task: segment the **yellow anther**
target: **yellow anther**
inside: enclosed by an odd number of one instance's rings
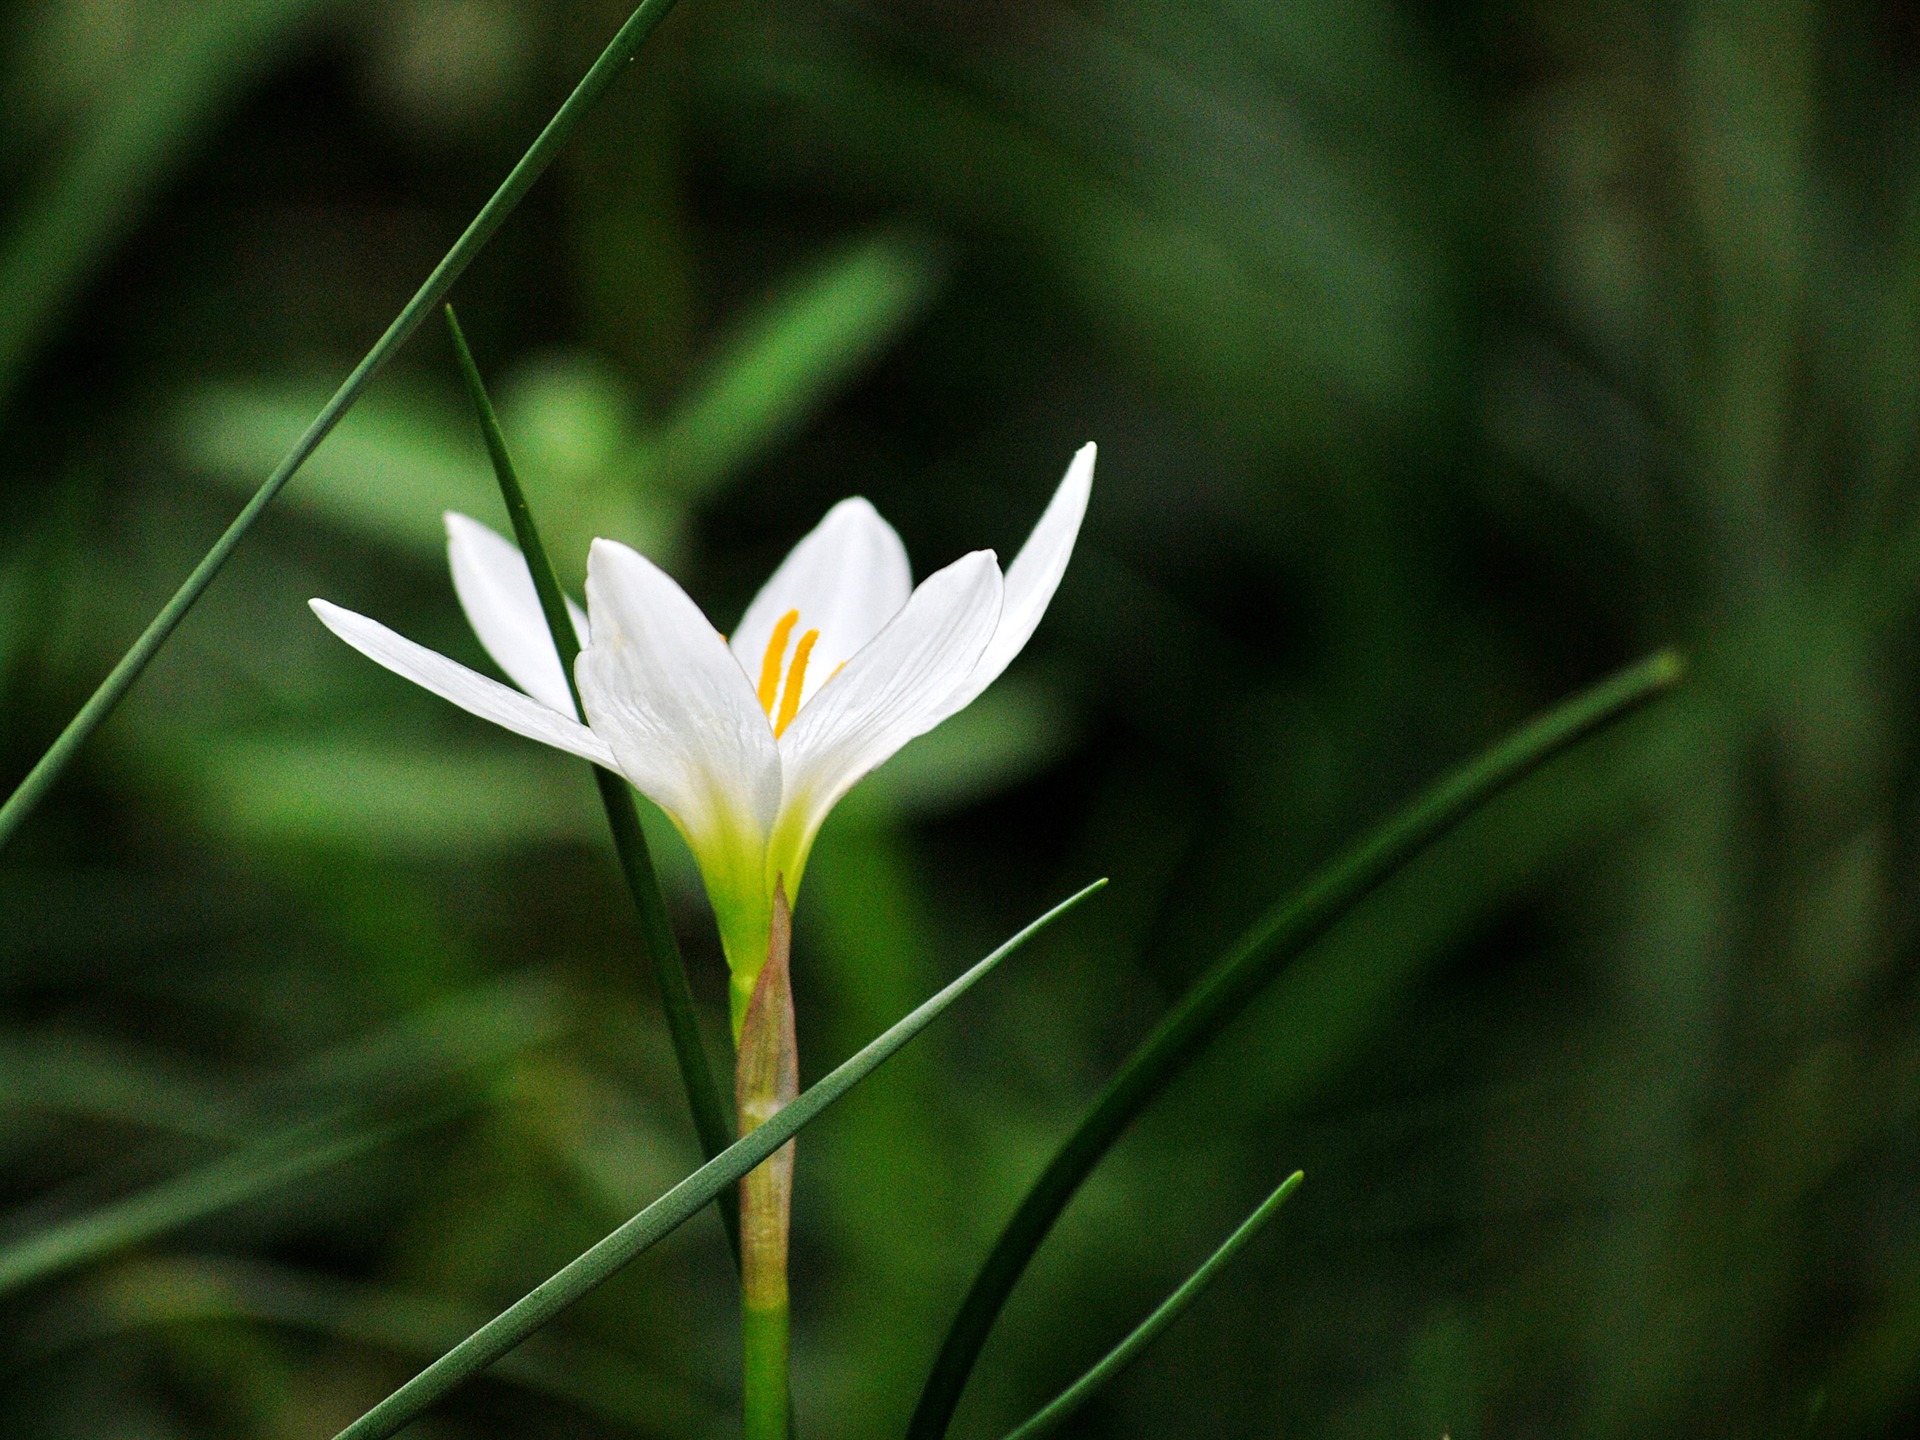
[[[799,612],[795,608],[782,616],[773,628],[763,660],[758,687],[758,697],[764,711],[771,717],[778,694],[781,669],[789,637],[799,618]]]
[[[799,710],[806,669],[811,652],[819,637],[818,630],[808,630],[801,637],[796,646],[777,720],[774,727],[776,739],[780,737]]]

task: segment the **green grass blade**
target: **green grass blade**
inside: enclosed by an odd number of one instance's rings
[[[631,791],[624,779],[592,765],[621,868],[638,913],[642,937],[658,985],[672,1043],[704,1157],[711,1160],[733,1142],[733,1128],[703,1040],[684,965]],[[562,591],[526,499],[493,406],[451,304],[445,312],[458,363],[477,414],[498,484],[555,644],[578,718],[586,719],[573,670],[579,647]],[[718,1196],[720,1211],[736,1261],[739,1253],[738,1196],[729,1189]]]
[[[1296,1170],[1235,1230],[1231,1236],[1130,1334],[1065,1391],[1006,1436],[1004,1440],[1034,1440],[1066,1420],[1124,1368],[1183,1313],[1239,1251],[1265,1224],[1300,1184],[1304,1175]]]
[[[375,1127],[328,1123],[298,1126],[136,1194],[43,1229],[0,1250],[0,1295],[135,1245],[222,1210],[269,1193],[343,1163],[424,1122],[414,1121]]]
[[[1053,1224],[1105,1153],[1141,1112],[1267,984],[1284,966],[1400,869],[1474,811],[1561,752],[1673,688],[1684,670],[1678,655],[1663,651],[1609,678],[1550,711],[1445,777],[1259,921],[1128,1058],[1027,1193],[982,1265],[937,1356],[907,1431],[907,1440],[937,1440],[945,1434],[976,1360],[1008,1296]]]
[[[749,1172],[889,1058],[1030,937],[1103,887],[1105,880],[1095,882],[1040,916],[813,1086],[788,1105],[460,1343],[342,1431],[334,1440],[377,1440],[392,1435],[440,1399],[483,1370],[662,1239]]]
[[[643,0],[459,238],[281,461],[0,809],[0,848],[7,844],[92,733],[109,716],[274,499],[461,274],[553,160],[574,129],[611,86],[642,43],[673,8],[675,0]]]

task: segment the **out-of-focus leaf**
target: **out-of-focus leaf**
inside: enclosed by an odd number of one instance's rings
[[[697,379],[651,447],[646,463],[672,490],[691,497],[708,491],[757,459],[860,370],[928,305],[945,268],[929,238],[903,231],[883,231],[827,258],[741,322]]]
[[[113,1268],[38,1319],[14,1354],[15,1365],[27,1364],[116,1335],[152,1328],[214,1322],[241,1322],[277,1326],[411,1357],[439,1355],[486,1318],[469,1307],[413,1292],[361,1285],[246,1260],[208,1257],[138,1260]],[[654,1434],[695,1437],[724,1430],[717,1400],[683,1384],[648,1373],[636,1361],[577,1339],[563,1339],[549,1332],[535,1337],[494,1365],[493,1375],[535,1394],[565,1402],[585,1413]]]
[[[278,57],[300,24],[329,4],[329,0],[179,0],[153,8],[167,12],[139,53],[113,66],[67,155],[61,156],[0,238],[0,402],[4,401],[34,353],[82,286],[214,119]]]
[[[337,734],[213,738],[200,747],[194,782],[203,824],[243,841],[357,846],[400,853],[478,853],[532,843],[579,842],[598,839],[591,789],[562,757],[529,747],[465,748],[402,746]]]
[[[415,1126],[335,1122],[296,1127],[129,1197],[29,1234],[0,1248],[0,1295],[128,1248],[218,1212],[320,1174],[377,1147]]]
[[[45,1110],[94,1120],[164,1131],[201,1139],[234,1139],[240,1133],[244,1118],[222,1090],[178,1065],[126,1045],[83,1034],[45,1031],[0,1034],[0,1107]]]
[[[357,535],[424,556],[445,550],[444,512],[451,509],[486,517],[495,513],[494,487],[483,455],[449,403],[414,396],[406,400],[374,399],[354,408],[308,463],[301,483],[288,492],[285,502]],[[190,395],[180,415],[176,441],[182,461],[228,484],[248,489],[284,452],[325,398],[325,390],[305,385],[235,384],[209,386]]]

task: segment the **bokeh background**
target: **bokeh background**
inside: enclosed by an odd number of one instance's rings
[[[982,1361],[957,1433],[996,1436],[1108,1346],[1294,1166],[1309,1183],[1214,1293],[1074,1426],[1080,1436],[1893,1437],[1920,1429],[1920,529],[1920,12],[1908,4],[1045,0],[687,0],[455,293],[569,583],[593,533],[640,543],[728,625],[769,567],[836,497],[865,493],[904,533],[920,574],[982,543],[1011,554],[1082,440],[1103,450],[1082,548],[1032,649],[986,699],[863,785],[821,839],[800,906],[795,958],[804,1076],[814,1077],[1043,906],[1100,873],[1115,883],[802,1138],[797,1195],[797,1389],[803,1437],[897,1435],[963,1286],[1025,1184],[1120,1057],[1245,924],[1431,778],[1561,695],[1660,644],[1694,656],[1690,687],[1489,808],[1290,969],[1108,1160],[1040,1257]],[[425,328],[298,480],[0,865],[0,1427],[9,1437],[321,1437],[670,1184],[697,1159],[631,917],[584,768],[459,715],[332,642],[303,605],[321,593],[481,665],[447,583],[438,514],[450,505],[504,525],[443,334]],[[618,0],[19,0],[0,11],[0,752],[19,777],[412,290],[624,15]],[[726,1435],[738,1347],[719,1227],[704,1216],[417,1429],[422,1437]],[[724,1035],[721,964],[689,865],[663,833],[660,852],[714,1041]]]

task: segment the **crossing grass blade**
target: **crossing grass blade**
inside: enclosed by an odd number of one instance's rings
[[[611,86],[640,46],[672,9],[676,0],[642,0],[478,214],[228,527],[0,808],[0,848],[8,843],[93,732],[110,715],[275,498],[454,283],[556,157],[568,137]]]
[[[597,766],[590,766],[601,796],[623,876],[634,900],[646,949],[660,993],[674,1051],[703,1153],[710,1160],[726,1149],[734,1137],[728,1111],[714,1077],[681,955],[630,787],[623,779]],[[493,406],[452,305],[444,312],[460,369],[475,408],[495,475],[522,554],[528,565],[579,719],[586,720],[573,668],[580,648],[552,563],[537,528]],[[737,1262],[739,1252],[738,1195],[727,1189],[718,1196],[720,1213]]]
[[[1003,1439],[1008,1440],[1032,1440],[1055,1429],[1113,1379],[1187,1309],[1237,1253],[1260,1230],[1305,1178],[1298,1170],[1285,1180],[1194,1273],[1172,1292],[1137,1328],[1066,1390]]]
[[[434,1403],[482,1371],[684,1223],[852,1089],[1037,932],[1105,886],[1100,879],[1040,916],[785,1107],[460,1343],[342,1431],[334,1440],[380,1440],[397,1432]]]
[[[1673,688],[1684,673],[1682,660],[1673,652],[1660,652],[1615,675],[1541,716],[1441,780],[1266,915],[1191,991],[1124,1063],[1024,1197],[984,1261],[942,1345],[910,1422],[906,1440],[940,1440],[948,1428],[970,1374],[1001,1309],[1037,1249],[1083,1182],[1130,1124],[1270,982],[1280,970],[1399,870],[1483,805],[1554,757]]]

